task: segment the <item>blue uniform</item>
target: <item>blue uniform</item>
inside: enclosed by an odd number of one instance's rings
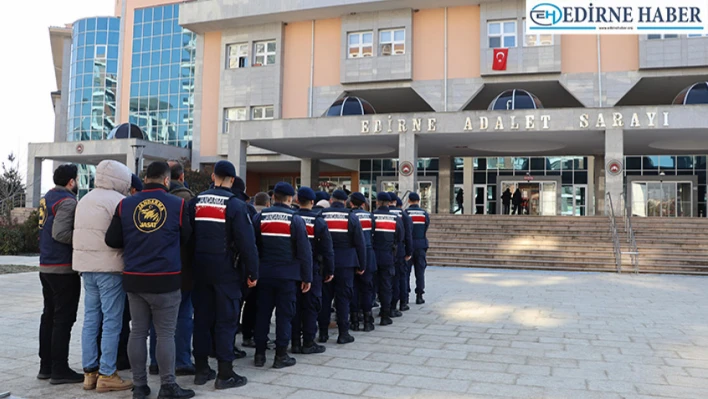
[[[375,231],[375,224],[373,216],[370,212],[362,209],[353,209],[352,214],[358,216],[364,235],[364,239],[366,247],[367,259],[367,271],[362,275],[357,275],[355,279],[355,288],[353,292],[353,299],[350,308],[352,312],[357,312],[362,311],[366,313],[371,311],[375,294],[374,287],[374,280],[377,270],[376,258],[372,243],[373,235]]]
[[[320,331],[327,331],[331,316],[331,304],[334,297],[337,314],[337,322],[340,335],[348,333],[350,304],[353,292],[354,277],[357,269],[361,271],[366,271],[366,246],[361,224],[357,217],[351,217],[351,210],[345,208],[344,203],[336,202],[329,208],[322,210],[321,214],[327,224],[332,237],[335,258],[334,287],[326,287],[323,291],[323,306],[318,319]]]
[[[420,295],[424,294],[425,284],[425,270],[427,266],[426,255],[428,247],[427,233],[430,223],[430,218],[428,213],[416,204],[409,207],[407,211],[411,217],[413,225],[412,233],[413,243],[413,253],[412,262],[414,267],[416,282],[416,288],[415,292]]]
[[[395,274],[395,265],[397,248],[401,243],[405,233],[402,220],[386,206],[382,206],[373,212],[374,220],[376,224],[376,229],[372,242],[378,268],[379,290],[379,295],[382,313],[386,314],[390,311],[390,307],[392,303],[392,290],[393,278]]]
[[[334,254],[332,240],[329,230],[323,218],[314,210],[300,209],[295,213],[302,218],[305,223],[312,251],[313,267],[313,277],[311,290],[304,294],[298,290],[296,313],[292,323],[292,338],[293,346],[299,346],[301,338],[304,343],[314,342],[317,331],[317,324],[318,316],[322,308],[322,300],[323,280],[325,276],[330,276],[334,274]]]
[[[77,201],[73,193],[63,190],[51,189],[40,202],[40,224],[39,228],[40,264],[41,267],[70,267],[72,263],[72,245],[62,243],[53,239],[52,232],[56,206],[61,202],[66,201]]]
[[[403,244],[398,246],[396,257],[396,261],[395,274],[393,282],[392,299],[392,307],[395,307],[396,302],[400,301],[407,304],[409,292],[410,267],[408,263],[405,259],[408,256],[412,256],[413,252],[413,241],[412,237],[413,227],[412,219],[406,211],[396,207],[397,208],[390,208],[391,212],[399,216],[403,222],[404,234],[402,238]]]
[[[271,319],[274,308],[276,309],[276,348],[287,348],[291,340],[292,326],[292,319],[295,315],[297,290],[299,290],[299,282],[311,283],[313,278],[313,267],[312,252],[304,220],[289,207],[279,202],[265,209],[253,219],[260,258],[260,272],[261,278],[258,284],[258,305],[255,330],[256,353],[265,353]]]
[[[193,292],[194,314],[194,357],[207,358],[214,347],[218,361],[231,362],[235,359],[233,349],[233,340],[238,328],[242,284],[246,277],[256,281],[259,277],[259,266],[258,253],[255,243],[255,237],[246,203],[236,198],[233,193],[221,188],[213,188],[200,194],[190,202],[190,217],[194,228],[194,267],[195,287]]]

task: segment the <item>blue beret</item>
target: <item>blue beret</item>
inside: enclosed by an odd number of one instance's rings
[[[138,192],[143,190],[143,184],[139,177],[137,175],[133,174],[131,178],[131,188],[133,188],[137,190]]]
[[[414,192],[409,195],[409,200],[414,201],[420,201],[420,196],[416,193]]]
[[[317,202],[324,200],[328,201],[330,200],[330,196],[327,192],[323,191],[317,191],[315,194]]]
[[[351,201],[354,205],[358,206],[363,204],[367,201],[366,200],[365,196],[360,192],[356,192],[351,195]]]
[[[377,201],[382,201],[389,202],[391,201],[390,197],[387,192],[383,192],[383,191],[377,193]]]
[[[221,160],[216,163],[214,167],[214,175],[221,177],[236,177],[236,173],[234,165],[230,161]]]
[[[276,193],[287,196],[294,196],[295,194],[293,187],[288,183],[284,182],[280,182],[275,185],[275,186],[273,191]]]
[[[316,197],[315,193],[311,188],[307,187],[302,187],[298,190],[297,195],[298,199],[301,200],[315,201]]]
[[[339,189],[340,190],[335,190],[332,195],[332,197],[338,200],[345,201],[349,198],[347,194],[343,190]]]
[[[232,187],[232,191],[238,191],[245,192],[246,188],[245,182],[239,177],[235,176],[235,180]]]
[[[395,199],[396,205],[397,207],[401,207],[402,205],[402,200],[400,198],[396,197]]]

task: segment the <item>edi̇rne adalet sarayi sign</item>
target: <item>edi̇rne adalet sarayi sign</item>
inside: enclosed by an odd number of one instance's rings
[[[526,0],[526,34],[552,33],[557,34],[703,34],[708,33],[708,0],[596,0],[592,1],[572,0],[557,0],[553,1],[535,0]]]

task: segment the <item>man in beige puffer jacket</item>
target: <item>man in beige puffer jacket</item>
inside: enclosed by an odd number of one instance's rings
[[[104,160],[96,167],[95,188],[81,199],[76,208],[73,238],[73,269],[81,274],[84,284],[85,312],[82,336],[82,360],[84,371],[84,389],[89,390],[95,389],[99,392],[119,391],[131,389],[133,385],[131,381],[122,379],[116,372],[117,355],[126,295],[122,288],[123,252],[109,247],[105,244],[105,236],[118,203],[130,192],[132,172],[124,165],[114,160]],[[100,332],[100,360],[97,340]]]

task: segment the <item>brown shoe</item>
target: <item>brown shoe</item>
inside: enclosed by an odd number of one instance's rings
[[[84,375],[83,389],[86,390],[92,390],[96,389],[97,383],[98,377],[99,379],[99,375],[98,371],[94,372],[86,373]]]
[[[100,375],[96,387],[96,391],[100,393],[115,391],[122,391],[132,389],[133,385],[132,381],[128,380],[124,380],[116,373],[112,374],[114,375],[108,376]]]

